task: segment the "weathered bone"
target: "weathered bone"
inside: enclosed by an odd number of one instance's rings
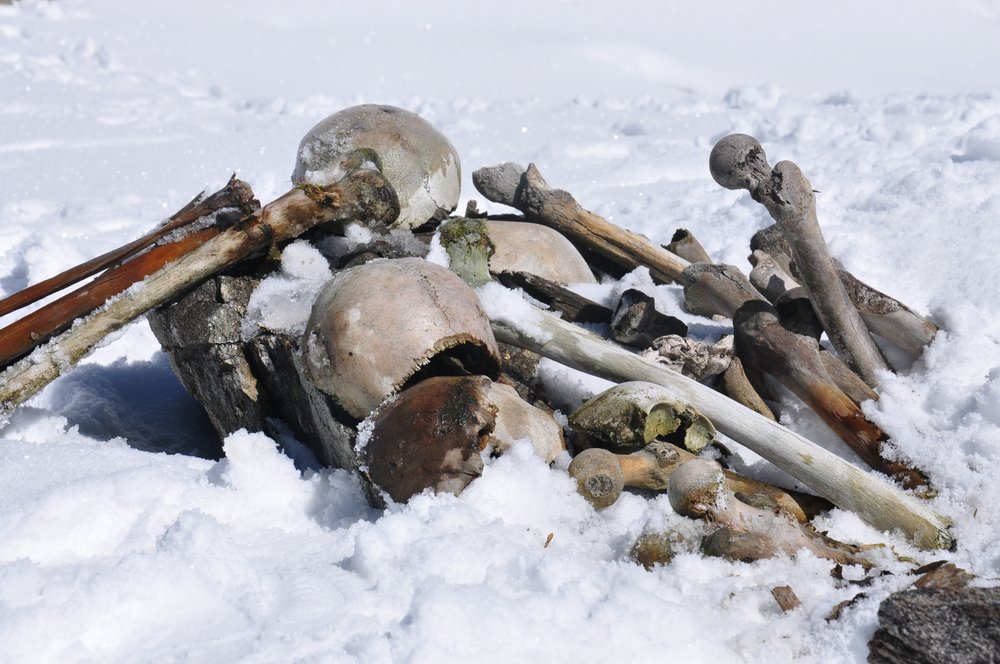
[[[749,275],[750,283],[762,294],[773,303],[785,292],[799,285],[782,267],[774,257],[763,251],[758,249],[753,251],[749,259],[750,263],[754,266]]]
[[[667,250],[692,263],[698,263],[700,262],[711,263],[712,260],[702,245],[689,230],[682,228],[675,231],[670,243],[665,246]]]
[[[652,345],[655,339],[668,335],[687,335],[688,326],[675,317],[664,314],[655,309],[654,299],[641,291],[634,289],[627,289],[621,296],[611,320],[610,329],[612,338],[621,343],[641,348],[646,348]]]
[[[692,452],[697,452],[714,440],[716,433],[714,425],[693,407],[670,397],[662,387],[653,383],[641,381],[628,381],[606,390],[587,401],[569,417],[571,427],[601,440],[615,452],[628,453],[640,450],[657,438],[670,440]]]
[[[921,548],[949,548],[952,543],[947,520],[911,496],[854,466],[812,442],[703,385],[648,361],[551,314],[540,310],[521,308],[512,316],[503,306],[489,306],[500,294],[493,290],[499,285],[488,285],[480,289],[480,299],[489,314],[497,340],[528,349],[573,368],[614,381],[645,380],[664,386],[670,397],[689,403],[711,420],[720,432],[751,449],[838,506],[854,512],[871,525],[884,530],[900,529]]]
[[[496,275],[496,280],[511,289],[520,288],[531,297],[547,305],[552,309],[561,313],[564,319],[572,322],[589,323],[610,323],[613,314],[611,310],[560,285],[533,274],[522,272],[505,272]]]
[[[669,481],[668,495],[671,505],[677,513],[693,518],[706,520],[720,527],[703,541],[702,549],[707,555],[723,557],[733,560],[752,561],[775,556],[781,553],[792,555],[804,548],[820,557],[842,564],[857,564],[869,569],[873,563],[859,555],[860,548],[824,537],[775,510],[766,510],[750,506],[737,498],[729,487],[722,470],[716,462],[696,457],[681,464],[672,474]]]
[[[686,376],[699,381],[724,373],[730,365],[733,357],[732,336],[727,336],[715,343],[702,342],[677,335],[668,335],[654,340],[651,349],[641,352],[642,356]]]
[[[714,179],[722,186],[731,189],[747,189],[753,198],[765,206],[787,239],[803,282],[809,290],[818,315],[834,346],[844,357],[848,364],[870,385],[877,385],[877,371],[890,368],[869,333],[867,327],[839,279],[817,221],[815,203],[811,185],[797,165],[789,161],[778,162],[773,169],[768,165],[762,146],[752,137],[740,134],[732,134],[720,140],[713,149],[710,158],[710,169]]]
[[[486,220],[490,235],[495,247],[495,252],[490,259],[490,271],[494,273],[505,272],[527,272],[560,284],[593,283],[597,282],[586,261],[566,237],[547,226],[525,222]]]
[[[847,292],[869,330],[914,356],[919,356],[937,333],[938,326],[917,314],[900,302],[863,282],[845,269],[834,259],[837,273]],[[773,236],[779,232],[776,223],[758,232],[751,243],[752,253],[750,260],[755,267],[750,274],[751,283],[775,303],[784,291],[794,289],[798,284],[782,266],[786,265],[794,271],[795,266],[790,264],[789,249],[782,237],[780,241]],[[772,255],[760,249],[752,248],[756,246],[766,246],[778,254]]]
[[[720,388],[722,392],[739,403],[767,418],[776,421],[774,413],[757,391],[747,374],[744,366],[738,355],[733,355],[729,366],[722,375]]]
[[[639,235],[628,232],[580,206],[570,193],[550,187],[533,163],[526,170],[518,164],[508,163],[481,169],[474,172],[472,177],[474,185],[489,200],[522,210],[528,220],[550,226],[575,242],[606,257],[629,272],[639,266],[647,266],[653,278],[662,283],[678,281],[688,262]]]
[[[771,375],[787,387],[815,411],[828,426],[874,469],[892,475],[911,488],[927,482],[920,473],[902,463],[888,460],[880,455],[880,446],[888,437],[882,430],[867,420],[854,402],[838,388],[826,371],[818,352],[818,343],[811,337],[797,334],[781,326],[777,313],[769,303],[748,302],[734,315],[734,327],[737,352],[744,362]]]
[[[760,293],[754,288],[740,270],[732,265],[712,263],[693,263],[684,269],[681,280],[684,288],[685,299],[684,308],[691,313],[710,317],[716,315],[731,317],[738,307],[748,300],[764,300]]]
[[[577,482],[578,491],[599,510],[616,502],[625,487],[664,492],[668,489],[670,476],[680,464],[698,457],[677,446],[663,441],[654,441],[638,451],[627,454],[616,454],[607,449],[591,448],[580,452],[569,465],[568,472]],[[742,502],[764,509],[775,509],[803,523],[833,506],[817,496],[790,491],[731,472],[725,471],[727,485]]]
[[[0,418],[6,418],[14,408],[82,359],[104,338],[155,307],[173,298],[212,274],[267,249],[274,244],[296,237],[318,225],[336,221],[371,220],[387,225],[399,212],[395,193],[380,172],[360,169],[351,173],[339,182],[323,188],[311,186],[293,189],[237,225],[214,237],[145,278],[141,288],[129,289],[99,311],[0,373]]]

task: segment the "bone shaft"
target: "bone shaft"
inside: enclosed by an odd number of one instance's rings
[[[877,385],[877,372],[889,368],[871,337],[867,327],[842,284],[828,252],[816,216],[814,203],[798,220],[778,219],[779,226],[787,238],[804,284],[808,288],[817,314],[833,345],[845,358],[849,366],[871,386]]]
[[[697,382],[658,366],[545,312],[535,310],[529,320],[511,319],[493,320],[493,330],[499,340],[526,348],[568,366],[614,381],[645,380],[664,386],[666,395],[691,404],[714,422],[719,431],[756,452],[840,507],[853,511],[871,525],[884,530],[901,529],[919,546],[926,548],[950,547],[952,541],[945,519],[896,488],[862,471],[812,442]]]

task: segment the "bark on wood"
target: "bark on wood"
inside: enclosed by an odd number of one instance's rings
[[[568,192],[552,189],[532,163],[525,169],[517,164],[507,163],[501,165],[477,170],[472,175],[474,185],[489,200],[516,208],[523,212],[528,220],[550,226],[573,241],[608,258],[629,272],[639,266],[647,266],[654,280],[663,283],[677,282],[688,262],[651,242],[645,237],[626,231],[582,207]]]
[[[531,297],[546,304],[554,310],[560,312],[567,321],[583,323],[610,323],[613,314],[611,310],[560,285],[532,274],[521,272],[506,272],[495,275],[498,281],[509,288],[521,288]]]
[[[275,244],[295,237],[320,224],[340,221],[376,219],[385,224],[398,213],[398,202],[393,190],[379,173],[372,171],[356,171],[340,182],[325,188],[307,187],[292,190],[236,226],[225,231],[147,277],[139,288],[128,290],[94,314],[28,357],[10,366],[0,374],[0,418],[7,416],[14,408],[82,359],[105,337],[155,307],[174,298],[208,277]]]
[[[655,339],[668,335],[687,336],[688,326],[675,317],[664,314],[655,309],[654,298],[636,289],[628,289],[621,296],[611,320],[610,330],[612,339],[624,344],[641,348],[651,347]]]
[[[156,229],[135,240],[16,293],[0,301],[0,317],[24,307],[125,260],[160,240],[170,233],[224,208],[235,208],[247,215],[252,212],[256,203],[250,186],[233,176],[224,188],[205,198],[200,194]]]
[[[735,134],[723,138],[713,149],[710,161],[711,172],[718,183],[726,188],[746,188],[754,199],[763,204],[777,223],[787,240],[803,283],[808,288],[818,315],[832,343],[848,364],[871,386],[877,385],[877,371],[889,369],[888,364],[871,337],[867,327],[841,283],[818,224],[812,187],[797,165],[789,161],[778,162],[772,170],[759,143],[750,136]]]
[[[709,418],[719,431],[761,455],[834,504],[856,513],[869,524],[884,530],[900,529],[921,548],[949,548],[953,542],[946,519],[897,488],[855,467],[814,443],[703,385],[641,358],[547,312],[535,311],[512,318],[504,316],[504,312],[491,309],[486,305],[498,340],[530,349],[563,364],[613,381],[646,380],[666,387],[672,397],[691,404]]]
[[[815,339],[794,333],[781,326],[776,311],[765,302],[748,302],[734,316],[734,328],[737,353],[745,363],[771,375],[798,396],[872,468],[893,476],[909,487],[918,486],[927,482],[920,473],[902,463],[885,459],[880,452],[881,444],[888,439],[887,435],[866,419],[855,403],[837,387],[826,371],[818,352],[818,344]]]
[[[691,263],[709,263],[713,262],[704,248],[696,238],[689,230],[681,228],[676,231],[672,237],[670,242],[665,248],[669,251],[677,255]]]

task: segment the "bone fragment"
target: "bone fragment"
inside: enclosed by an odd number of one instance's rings
[[[852,511],[874,527],[885,530],[901,530],[917,545],[923,548],[949,548],[952,543],[947,520],[917,500],[882,480],[859,469],[816,444],[699,383],[659,366],[551,314],[540,310],[521,311],[508,317],[503,309],[488,307],[494,295],[487,287],[480,289],[480,298],[487,310],[498,340],[532,350],[555,361],[600,377],[615,381],[643,380],[660,384],[672,398],[689,403],[710,419],[719,431],[761,455],[839,507]]]
[[[839,389],[826,371],[818,352],[818,344],[814,338],[796,334],[781,325],[776,311],[768,303],[748,302],[734,316],[735,340],[737,352],[744,362],[769,374],[787,387],[801,399],[863,459],[873,468],[890,475],[911,487],[927,482],[920,473],[902,463],[885,459],[880,452],[881,445],[888,437],[882,430],[867,420],[854,402]]]
[[[872,562],[859,555],[860,548],[822,536],[783,514],[750,506],[739,500],[728,486],[722,470],[716,462],[697,458],[681,464],[670,477],[668,494],[671,505],[677,513],[693,518],[703,519],[720,527],[703,541],[702,550],[708,555],[749,562],[782,554],[792,555],[804,548],[820,557],[842,564],[857,564],[870,569]]]
[[[737,308],[748,300],[764,300],[760,293],[754,288],[740,270],[732,265],[713,263],[693,263],[684,269],[681,279],[684,289],[685,298],[684,307],[689,313],[710,317],[716,315],[731,317]]]
[[[733,133],[719,141],[713,149],[710,158],[710,169],[714,178],[720,185],[730,189],[746,188],[753,198],[765,206],[789,243],[791,253],[805,286],[809,289],[817,313],[834,346],[852,368],[871,386],[876,386],[878,371],[890,368],[840,281],[818,224],[812,187],[797,165],[789,161],[778,162],[772,170],[759,143],[751,137]]]
[[[612,339],[624,344],[641,348],[651,347],[656,339],[669,335],[685,336],[688,331],[688,326],[675,317],[664,314],[655,309],[654,298],[636,289],[627,289],[621,296],[611,320],[610,330]]]
[[[607,258],[627,271],[643,266],[648,267],[653,278],[662,283],[678,281],[688,262],[651,242],[645,237],[626,231],[584,208],[567,192],[551,188],[533,163],[526,170],[518,164],[507,163],[496,166],[480,169],[474,172],[472,177],[474,185],[489,200],[516,208],[523,212],[528,220],[554,228],[574,242]]]
[[[665,248],[669,251],[692,263],[711,263],[712,260],[704,248],[692,233],[688,229],[679,228],[674,234],[670,242]]]

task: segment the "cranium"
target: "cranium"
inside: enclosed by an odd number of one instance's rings
[[[362,419],[388,396],[397,392],[421,369],[430,374],[478,373],[496,378],[500,363],[498,348],[487,317],[480,307],[475,292],[450,270],[419,258],[404,258],[391,260],[377,260],[342,271],[324,286],[313,307],[302,345],[309,377],[317,388],[329,395],[353,417]]]
[[[300,141],[292,183],[326,185],[341,178],[345,172],[355,167],[359,151],[369,150],[385,176],[396,190],[402,208],[395,227],[414,228],[432,220],[442,219],[456,208],[460,191],[461,172],[458,154],[446,137],[416,114],[391,106],[369,104],[347,108],[331,115],[312,128]]]

